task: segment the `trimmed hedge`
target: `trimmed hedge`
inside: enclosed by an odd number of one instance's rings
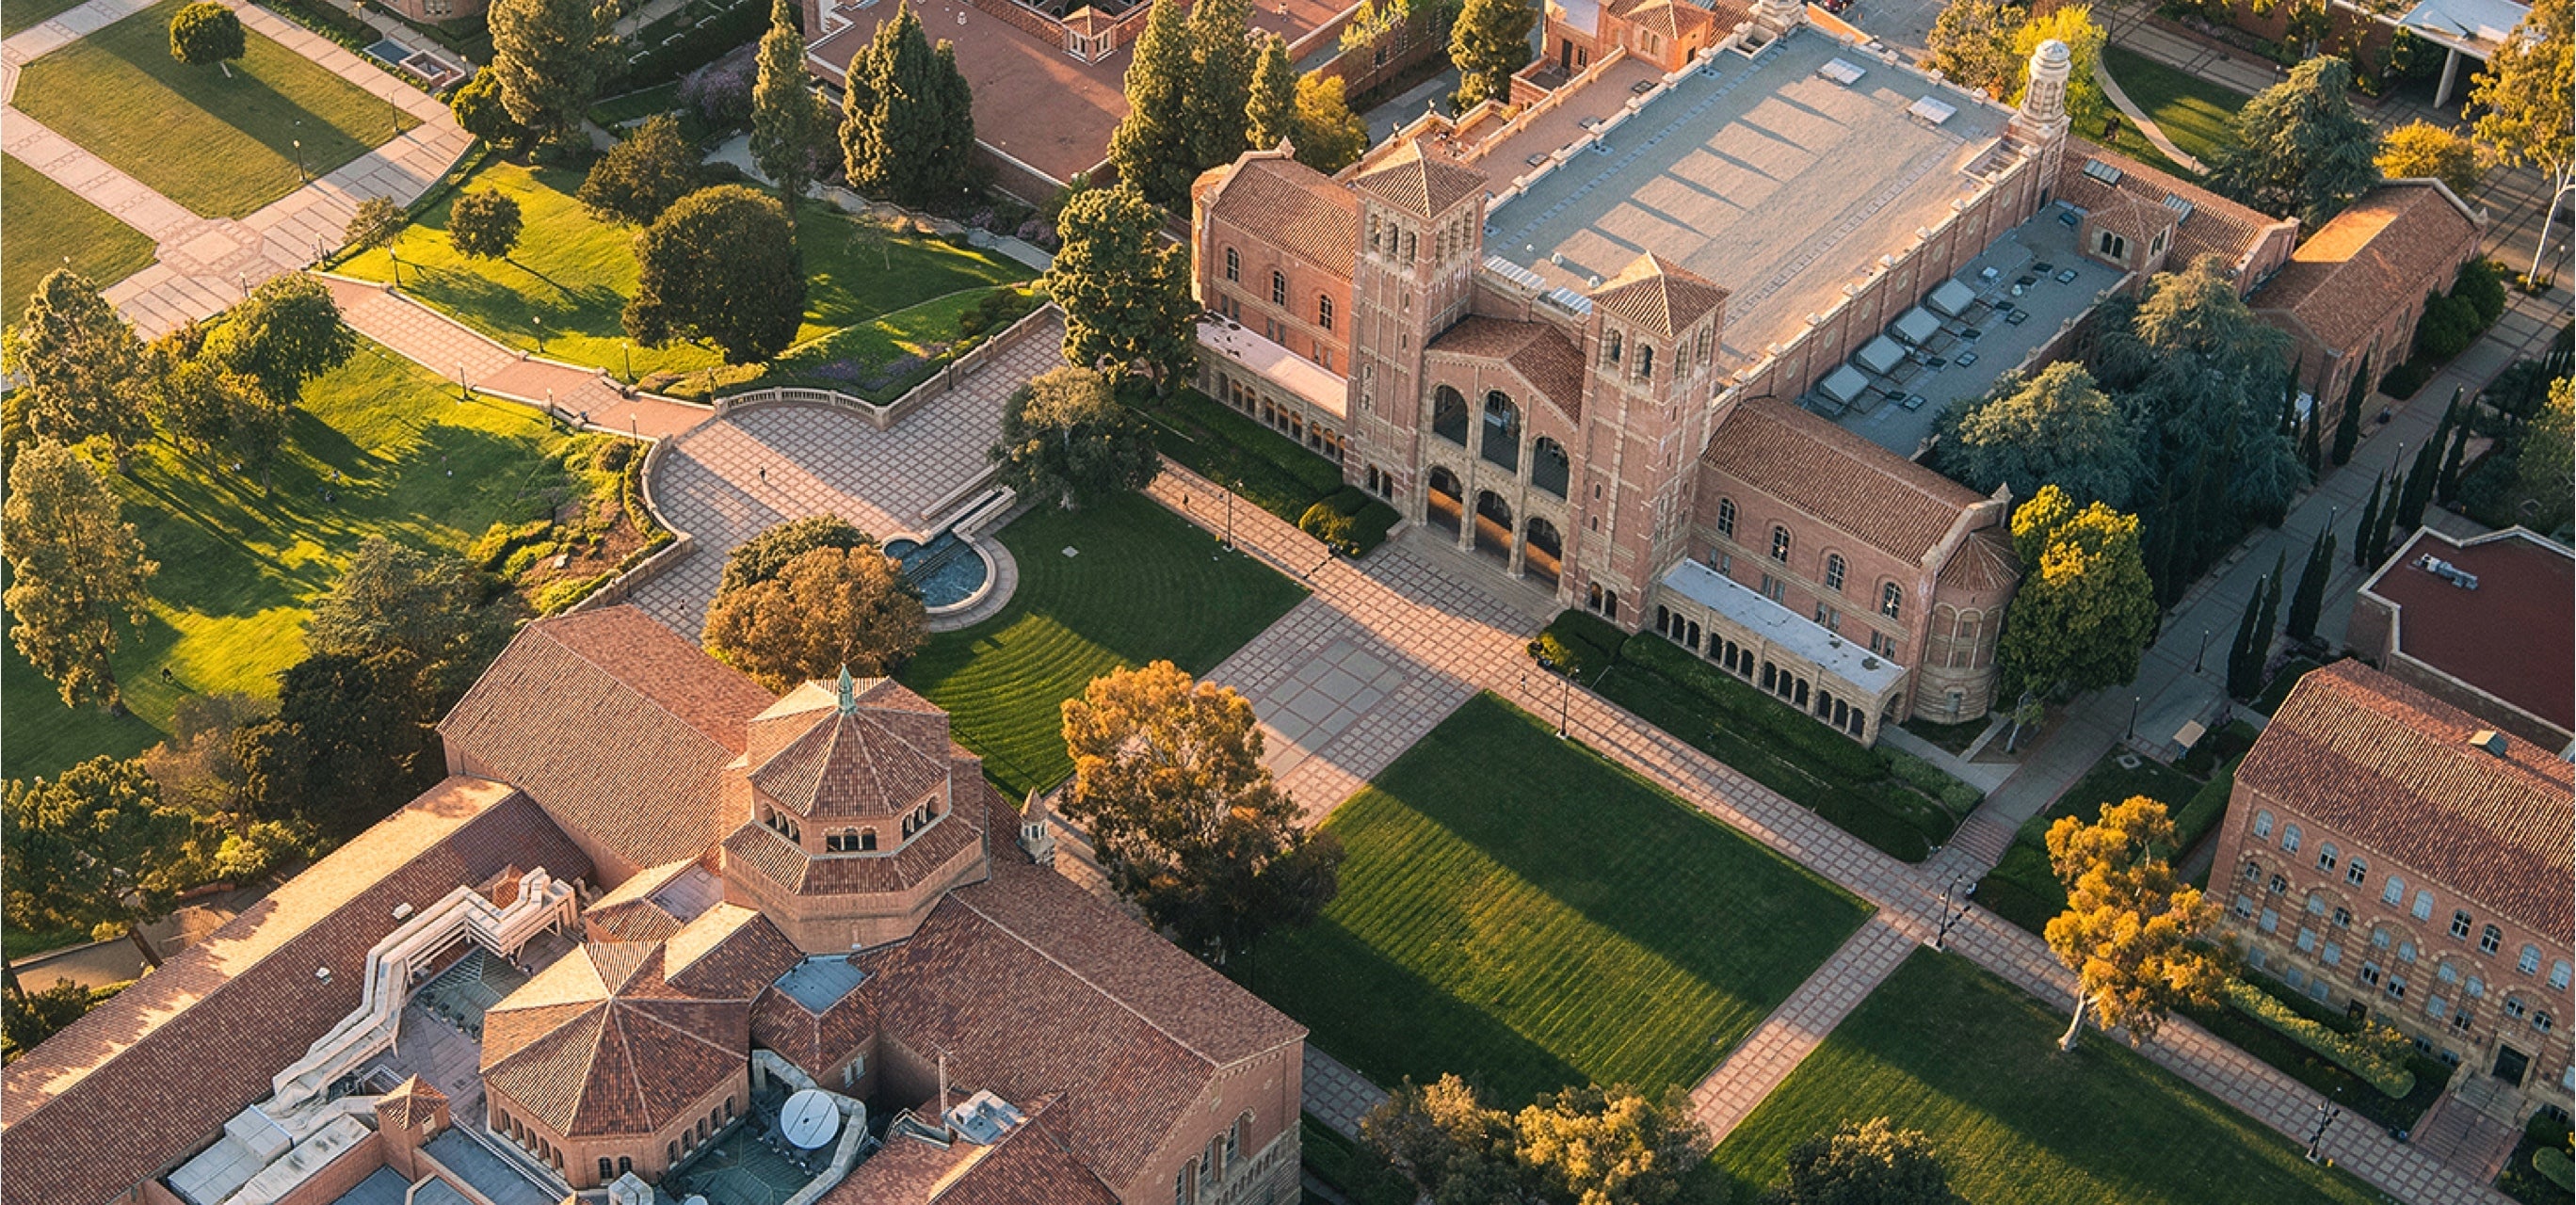
[[[2228,1005],[2340,1065],[2391,1098],[2404,1098],[2413,1092],[2417,1078],[2406,1065],[2407,1040],[2391,1027],[2371,1025],[2360,1034],[2348,1036],[2298,1013],[2269,993],[2239,979],[2229,979],[2224,990]]]
[[[1588,679],[1596,678],[1617,660],[1620,650],[1631,637],[1614,625],[1587,612],[1571,609],[1562,612],[1525,647],[1529,655],[1554,671]]]
[[[1193,389],[1182,388],[1161,399],[1132,390],[1125,400],[1153,421],[1157,447],[1164,455],[1217,484],[1234,488],[1245,500],[1297,526],[1348,556],[1363,556],[1382,544],[1400,517],[1393,508],[1343,481],[1341,467],[1252,419]]]
[[[1392,508],[1356,486],[1344,485],[1308,507],[1296,522],[1299,527],[1344,555],[1356,557],[1365,555],[1381,544],[1400,517]]]
[[[1413,1205],[1414,1193],[1409,1182],[1335,1130],[1301,1112],[1301,1157],[1306,1173],[1339,1192],[1354,1205]]]

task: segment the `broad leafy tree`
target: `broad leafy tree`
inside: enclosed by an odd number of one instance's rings
[[[925,608],[918,590],[903,578],[900,565],[872,544],[846,549],[823,547],[803,552],[787,562],[774,577],[718,594],[710,606],[702,636],[711,652],[772,690],[783,693],[799,682],[835,676],[844,668],[863,676],[888,676],[910,658],[926,637]]]
[[[2515,29],[2473,79],[2470,102],[2480,113],[2474,127],[2476,139],[2507,165],[2536,167],[2544,178],[2544,193],[2552,198],[2576,178],[2576,113],[2570,91],[2576,91],[2576,19],[2571,19],[2571,0],[2535,0]],[[2554,204],[2544,210],[2544,222],[2530,273],[2540,277],[2555,213]]]
[[[1187,250],[1161,239],[1163,212],[1129,186],[1083,192],[1068,202],[1058,223],[1062,245],[1044,279],[1046,290],[1065,313],[1064,358],[1072,364],[1101,370],[1116,384],[1142,364],[1165,385],[1188,378],[1194,362],[1192,320],[1197,307],[1189,292]]]
[[[1453,101],[1461,112],[1487,100],[1509,103],[1511,76],[1533,59],[1529,36],[1538,19],[1537,8],[1523,0],[1465,0],[1450,34],[1450,57],[1461,78]]]
[[[2151,1038],[2171,1009],[2185,1003],[2213,1000],[2226,972],[2201,944],[2217,918],[2201,892],[2177,876],[2168,859],[2177,852],[2175,830],[2163,804],[2141,796],[2105,807],[2095,823],[2062,816],[2047,831],[2045,841],[2053,871],[2068,887],[2069,909],[2047,923],[2044,938],[2062,963],[2079,976],[2073,1019],[2059,1046],[2072,1049],[2089,1010],[2104,1028],[2125,1027],[2133,1042]]]
[[[449,232],[452,243],[459,253],[472,258],[506,258],[515,247],[522,229],[522,209],[515,199],[493,187],[461,192],[450,205]]]
[[[11,989],[0,997],[0,1061],[12,1061],[74,1022],[121,990],[117,985],[96,989],[59,977],[52,986],[29,994],[16,987],[13,976]]]
[[[2132,680],[2156,622],[2154,591],[2142,555],[2139,520],[2096,501],[2078,510],[2065,492],[2049,484],[2014,512],[2011,529],[2026,574],[2007,613],[1997,653],[2005,693],[2017,696],[2026,691],[2045,696],[2063,689],[2088,690]]]
[[[1683,1180],[1708,1156],[1707,1136],[1695,1119],[1686,1090],[1676,1086],[1653,1098],[1626,1086],[1581,1086],[1543,1095],[1516,1114],[1486,1105],[1471,1086],[1452,1073],[1426,1086],[1407,1081],[1360,1121],[1361,1143],[1412,1186],[1422,1200],[1445,1205],[1657,1205],[1679,1199]]]
[[[156,384],[153,409],[169,435],[184,446],[192,444],[203,451],[232,446],[246,411],[265,405],[252,383],[206,357],[161,349],[161,341],[156,341],[153,359]]]
[[[132,328],[86,278],[66,267],[46,273],[17,321],[0,339],[0,365],[20,379],[10,400],[23,438],[48,439],[75,445],[97,440],[109,445],[120,473],[128,468],[132,448],[152,435],[149,410],[151,388],[144,346]]]
[[[9,782],[5,797],[7,841],[0,858],[7,871],[6,919],[16,925],[42,929],[82,928],[103,939],[124,932],[152,967],[162,960],[140,928],[168,914],[182,891],[197,885],[192,858],[200,822],[183,810],[165,803],[140,762],[100,756],[71,767],[56,777]]]
[[[251,382],[276,405],[290,408],[299,402],[304,384],[344,364],[359,348],[356,332],[346,324],[327,288],[318,279],[298,273],[278,276],[256,287],[246,301],[234,307],[206,339],[205,353]]]
[[[773,357],[793,343],[805,307],[807,288],[792,221],[778,199],[742,185],[724,185],[701,190],[675,203],[638,239],[639,284],[624,310],[623,325],[629,337],[654,348],[691,340],[713,344],[729,363],[754,363]]]
[[[2219,192],[2271,214],[2297,217],[2306,228],[2321,226],[2379,180],[2376,133],[2353,109],[2348,95],[2354,78],[2345,60],[2329,56],[2302,61],[2285,80],[2252,98],[2233,120],[2233,143],[2221,151],[2212,167],[2211,181]]]
[[[793,219],[795,204],[817,176],[821,158],[832,140],[829,114],[820,99],[810,90],[805,62],[806,44],[788,0],[777,0],[773,7],[771,27],[761,40],[757,58],[750,150],[755,165],[777,185]]]
[[[698,187],[701,176],[698,156],[682,134],[676,116],[664,113],[650,118],[593,164],[576,195],[584,210],[603,220],[648,227],[675,203]]]
[[[444,767],[431,724],[436,715],[418,712],[419,667],[404,653],[394,652],[371,658],[317,652],[292,666],[281,676],[278,717],[246,730],[239,748],[258,813],[300,815],[334,840],[356,835],[435,783]]]
[[[2030,499],[2045,485],[2055,485],[2076,499],[2099,500],[2115,507],[2130,505],[2147,471],[2135,418],[2121,411],[2078,363],[2060,360],[2028,378],[2008,374],[1987,397],[1958,415],[1944,435],[1939,454],[1943,468],[1971,488],[1990,494],[1999,486],[2009,486],[2015,497]]]
[[[875,545],[868,535],[839,517],[826,514],[788,521],[769,528],[741,544],[728,555],[719,586],[719,594],[774,579],[786,565],[804,553],[820,548],[848,550]]]
[[[2568,522],[2576,499],[2576,458],[2571,458],[2571,439],[2576,439],[2576,384],[2563,376],[2550,381],[2546,400],[2525,431],[2515,464],[2522,497],[2531,499],[2537,506],[2527,521],[2538,530],[2555,531]]]
[[[2018,106],[2027,90],[2026,65],[2042,44],[2053,39],[2066,43],[2071,53],[2071,71],[2065,87],[2064,103],[2072,128],[2080,131],[2100,128],[2111,109],[2097,78],[2098,65],[2107,40],[2107,32],[2092,20],[2089,4],[2067,4],[2031,18],[2014,33],[2011,85],[2003,92]]]
[[[473,566],[454,553],[417,551],[372,534],[361,543],[337,583],[317,601],[304,633],[309,652],[377,661],[398,657],[414,670],[413,704],[408,710],[420,723],[432,723],[469,688],[474,678],[508,640],[512,617],[503,609],[483,605],[486,584]]]
[[[558,142],[578,139],[583,112],[620,67],[623,47],[613,30],[614,2],[596,7],[591,0],[493,0],[486,17],[493,44],[491,69],[501,100],[512,121],[544,139]]]
[[[389,197],[369,197],[360,202],[344,230],[344,241],[350,247],[361,250],[386,249],[393,265],[397,288],[400,284],[401,261],[396,247],[401,233],[408,221],[403,208]]]
[[[2374,162],[2383,176],[2392,179],[2423,178],[2439,179],[2465,199],[2477,185],[2481,176],[2477,146],[2471,139],[2449,129],[2419,119],[2388,132],[2381,140]]]
[[[989,449],[1002,481],[1028,500],[1051,502],[1068,509],[1094,504],[1118,493],[1143,488],[1158,474],[1160,461],[1149,423],[1117,400],[1106,377],[1093,370],[1065,365],[1036,377],[1014,394],[1005,411],[1001,439]]]
[[[1999,100],[2014,96],[2023,86],[2024,61],[2014,56],[2014,40],[2027,14],[2023,7],[2000,0],[1951,0],[1941,10],[1927,36],[1927,53],[1922,65],[1967,88],[1982,89]]]
[[[10,635],[21,655],[56,686],[66,707],[96,701],[115,715],[125,712],[113,664],[123,627],[140,627],[148,619],[148,583],[157,570],[131,525],[123,522],[118,501],[82,455],[48,439],[19,451],[8,468],[6,501],[0,508],[8,538],[0,548],[10,570],[10,582],[1,597],[12,620]]]
[[[1766,1197],[1765,1205],[1951,1205],[1956,1200],[1948,1186],[1946,1172],[1928,1138],[1921,1131],[1895,1130],[1885,1116],[1860,1123],[1844,1122],[1830,1132],[1816,1134],[1800,1142],[1788,1155],[1788,1181]]]
[[[1115,672],[1091,681],[1081,698],[1063,702],[1063,733],[1076,770],[1062,809],[1089,834],[1114,885],[1159,925],[1174,932],[1185,948],[1217,954],[1243,948],[1272,926],[1302,924],[1315,916],[1335,892],[1341,851],[1337,839],[1309,831],[1295,802],[1278,787],[1261,759],[1264,742],[1250,703],[1232,689],[1197,682],[1166,660]]]
[[[449,106],[460,127],[468,133],[497,147],[515,147],[527,141],[533,132],[513,117],[501,93],[500,78],[489,64],[477,69],[476,73],[450,97]]]
[[[1369,136],[1366,122],[1348,107],[1344,79],[1312,71],[1297,79],[1294,111],[1296,159],[1317,170],[1331,175],[1357,161],[1368,150]]]
[[[1517,1156],[1518,1139],[1508,1112],[1485,1106],[1471,1086],[1453,1073],[1424,1086],[1407,1079],[1359,1121],[1360,1142],[1412,1186],[1421,1199],[1440,1205],[1482,1205],[1531,1201],[1533,1194]]]
[[[1295,137],[1295,110],[1297,75],[1287,53],[1285,40],[1275,35],[1264,35],[1247,99],[1247,141],[1251,149],[1268,151]]]
[[[237,14],[230,8],[213,0],[197,0],[175,13],[169,28],[171,55],[180,63],[199,66],[239,60],[247,50],[246,32]]]
[[[1187,202],[1188,190],[1199,169],[1196,158],[1200,142],[1192,125],[1196,107],[1191,94],[1197,80],[1197,64],[1191,41],[1186,0],[1154,0],[1144,28],[1133,44],[1133,56],[1123,81],[1129,111],[1112,133],[1107,154],[1118,180],[1158,205],[1173,209]]]

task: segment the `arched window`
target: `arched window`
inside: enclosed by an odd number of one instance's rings
[[[1604,363],[1612,365],[1621,363],[1623,351],[1622,337],[1617,330],[1605,332],[1604,341]]]
[[[1493,390],[1486,395],[1483,412],[1484,420],[1480,451],[1485,460],[1507,470],[1517,471],[1519,461],[1521,422],[1517,407],[1504,392]]]
[[[2474,923],[2469,913],[2461,910],[2455,910],[2449,929],[2451,936],[2460,940],[2467,940]]]
[[[2339,850],[2333,842],[2326,842],[2321,844],[2317,860],[2317,868],[2326,871],[2333,871],[2339,863]]]
[[[1540,437],[1534,443],[1531,470],[1531,482],[1534,487],[1559,498],[1567,497],[1570,474],[1570,460],[1563,446],[1551,437]]]
[[[858,840],[858,850],[863,852],[876,850],[878,846],[878,840],[877,831],[872,827],[861,829]]]
[[[2563,959],[2553,961],[2548,981],[2550,988],[2554,990],[2563,991],[2571,985],[2572,978],[2576,978],[2576,967],[2571,967],[2570,961]]]
[[[1770,557],[1778,562],[1784,563],[1788,561],[1792,544],[1790,532],[1783,526],[1775,525],[1772,534]]]
[[[1435,390],[1432,424],[1435,435],[1461,447],[1467,443],[1468,412],[1464,398],[1456,389],[1443,384]]]
[[[1838,593],[1843,590],[1846,578],[1847,564],[1840,554],[1829,554],[1826,559],[1824,583],[1827,588]]]
[[[1731,499],[1721,498],[1718,504],[1716,526],[1721,533],[1731,538],[1736,534],[1737,508]]]
[[[2406,886],[2402,877],[2392,874],[2386,880],[2382,894],[2383,902],[2395,906],[2404,899]]]
[[[2268,840],[2273,832],[2275,825],[2274,816],[2267,810],[2261,810],[2256,814],[2253,831],[2256,837]]]
[[[1404,234],[1404,259],[1408,262],[1414,261],[1417,257],[1417,244],[1416,235],[1409,231]]]
[[[1641,343],[1637,349],[1636,364],[1636,378],[1641,381],[1651,380],[1653,369],[1654,348],[1649,344]]]
[[[1228,1161],[1238,1159],[1249,1140],[1254,1121],[1254,1115],[1248,1110],[1239,1115],[1228,1132],[1227,1139]]]
[[[622,1175],[632,1171],[632,1157],[620,1155],[617,1161],[618,1172]]]
[[[1895,583],[1890,582],[1883,585],[1879,609],[1884,616],[1891,618],[1901,618],[1903,595],[1902,588]]]
[[[1284,273],[1274,270],[1271,276],[1271,299],[1274,305],[1285,306],[1288,301],[1288,285]]]
[[[1241,264],[1239,252],[1235,248],[1229,247],[1224,250],[1224,273],[1226,281],[1239,283],[1241,278],[1240,273]]]
[[[2481,951],[2488,954],[2496,954],[2500,949],[2503,937],[2500,928],[2491,923],[2482,927],[2479,943]]]
[[[2538,946],[2527,944],[2520,949],[2517,964],[2518,971],[2526,975],[2537,974],[2542,959]]]
[[[2280,845],[2285,852],[2298,852],[2302,844],[2302,830],[2297,824],[2290,824],[2285,826]]]
[[[599,1179],[604,1183],[613,1179],[615,1175],[614,1165],[609,1157],[599,1157],[598,1166]]]
[[[1317,307],[1317,324],[1325,331],[1334,330],[1334,308],[1332,300],[1329,296],[1319,296]]]
[[[2354,855],[2347,864],[2345,877],[2347,884],[2360,885],[2365,881],[2368,867],[2366,859],[2359,855]]]

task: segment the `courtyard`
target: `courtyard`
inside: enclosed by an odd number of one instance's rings
[[[4,197],[9,237],[0,241],[0,314],[14,321],[45,274],[66,265],[98,285],[118,281],[150,264],[154,258],[153,241],[12,156],[0,157],[0,197]]]
[[[1459,1072],[1512,1108],[1566,1084],[1627,1082],[1650,1090],[1695,1082],[1857,929],[1869,906],[1639,780],[1586,748],[1556,740],[1547,724],[1489,694],[1470,700],[1335,812],[1325,827],[1345,844],[1340,892],[1312,926],[1274,932],[1228,964],[1229,974],[1313,1030],[1311,1041],[1381,1085]]]

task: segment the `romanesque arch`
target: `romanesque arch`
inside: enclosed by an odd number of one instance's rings
[[[1534,441],[1530,479],[1533,487],[1561,499],[1567,497],[1570,474],[1570,459],[1562,444],[1552,438],[1543,436]]]
[[[1463,508],[1462,487],[1457,476],[1444,466],[1433,465],[1429,470],[1426,479],[1426,519],[1430,525],[1454,536],[1459,533]]]
[[[1480,551],[1489,553],[1509,562],[1515,529],[1514,518],[1508,502],[1498,493],[1488,490],[1479,492],[1476,505],[1474,545]]]
[[[1522,432],[1521,412],[1508,395],[1499,390],[1488,391],[1484,401],[1480,453],[1485,460],[1508,471],[1517,472],[1520,460],[1520,444]]]
[[[1467,446],[1469,417],[1466,400],[1457,390],[1447,385],[1441,385],[1435,390],[1432,427],[1435,435],[1461,447]]]

